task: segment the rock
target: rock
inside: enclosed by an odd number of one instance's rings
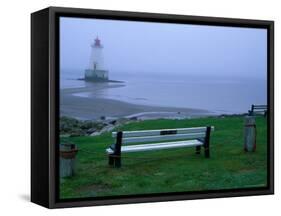
[[[83,129],[89,129],[93,127],[94,125],[95,124],[91,121],[87,120],[88,121],[84,121],[79,124],[81,125],[80,128]]]
[[[92,128],[88,129],[86,133],[89,134],[91,134],[97,131],[97,129],[95,128]]]
[[[82,136],[82,134],[78,132],[74,132],[70,134],[70,137],[75,137]]]
[[[110,125],[109,125],[105,127],[100,131],[104,132],[108,132],[112,131],[115,127],[116,126]]]
[[[91,134],[89,135],[91,136],[97,136],[101,134],[101,132],[95,132]]]
[[[70,134],[60,134],[60,138],[65,138],[70,137]]]
[[[97,136],[102,134],[103,133],[112,131],[115,127],[114,125],[109,125],[103,128],[99,131],[93,132],[95,133],[90,134],[90,136]]]
[[[129,121],[130,120],[125,118],[121,118],[117,120],[118,125],[119,124],[123,124]]]
[[[108,122],[113,125],[115,125],[117,121],[115,120]]]

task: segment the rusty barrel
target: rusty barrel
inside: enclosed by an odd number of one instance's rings
[[[64,144],[60,144],[60,148],[59,152],[60,158],[60,177],[69,177],[75,175],[76,155],[78,151],[78,150],[75,144],[70,143],[66,143]]]

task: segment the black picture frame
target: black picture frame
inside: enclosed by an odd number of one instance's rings
[[[31,201],[48,208],[56,208],[116,204],[181,200],[244,196],[274,194],[274,22],[272,21],[241,19],[194,16],[163,14],[131,12],[102,10],[69,8],[55,7],[51,7],[32,13],[31,18]],[[59,27],[58,20],[60,16],[69,17],[78,17],[108,19],[152,22],[193,24],[202,25],[227,26],[258,28],[263,28],[267,29],[267,73],[268,115],[267,122],[268,126],[267,169],[268,186],[263,188],[239,189],[224,190],[197,192],[186,192],[146,195],[122,196],[98,198],[73,199],[61,200],[58,196],[58,162],[58,155],[59,151],[57,146],[59,129],[58,117],[59,117],[59,52]]]

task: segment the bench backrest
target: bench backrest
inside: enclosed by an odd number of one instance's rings
[[[192,128],[179,128],[171,129],[151,130],[129,131],[123,131],[122,134],[122,145],[127,145],[131,143],[142,143],[149,142],[166,141],[195,139],[204,139],[206,135],[206,133],[207,127],[196,127]],[[112,132],[112,137],[116,138],[118,133],[119,132]],[[211,129],[213,132],[214,128],[212,125]]]
[[[252,105],[252,111],[256,112],[260,112],[258,111],[262,112],[267,110],[267,105]]]

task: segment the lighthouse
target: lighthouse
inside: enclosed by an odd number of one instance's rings
[[[85,71],[85,80],[88,81],[107,81],[108,79],[108,71],[104,69],[103,54],[103,44],[102,46],[101,41],[97,36],[92,45],[91,43],[91,52],[89,64],[88,68]]]

